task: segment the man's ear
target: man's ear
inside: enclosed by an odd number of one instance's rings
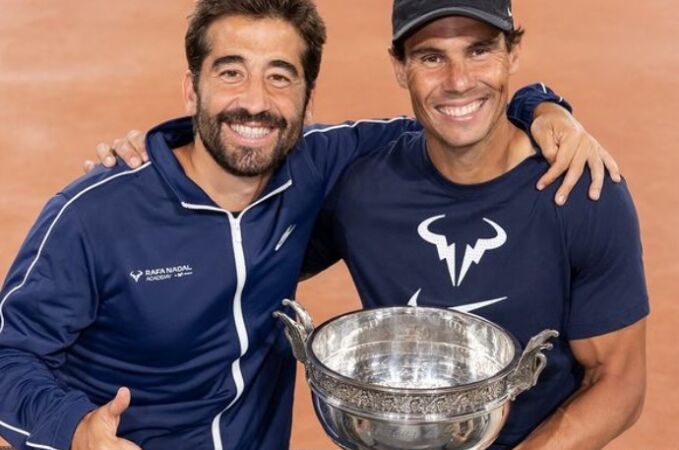
[[[389,53],[395,75],[398,84],[403,88],[408,89],[406,69],[405,61],[399,60],[395,55],[393,49],[389,49]]]
[[[188,115],[193,116],[197,114],[198,106],[198,96],[196,92],[196,87],[194,84],[194,75],[191,71],[187,70],[184,75],[183,84],[183,96],[185,104],[185,110]]]
[[[521,44],[517,42],[509,53],[509,75],[513,75],[518,72],[520,65]]]
[[[305,114],[304,121],[305,124],[311,124],[313,121],[313,112],[315,100],[315,89],[314,89],[310,92],[308,101],[307,101]]]

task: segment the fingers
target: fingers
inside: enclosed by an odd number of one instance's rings
[[[587,166],[589,166],[592,180],[591,181],[589,189],[589,196],[591,200],[598,201],[600,197],[605,177],[605,170],[603,162],[599,152],[600,146],[596,145],[590,149],[587,159]]]
[[[573,158],[563,181],[556,194],[554,200],[557,205],[563,206],[566,202],[570,193],[575,186],[582,175],[587,161],[588,152],[584,151],[578,151]]]
[[[543,157],[552,165],[556,160],[558,148],[558,143],[552,127],[549,123],[538,118],[536,118],[531,126],[531,134],[542,152]]]
[[[92,171],[96,166],[96,165],[93,161],[89,160],[86,160],[83,164],[83,171],[86,173],[88,173]]]
[[[622,181],[622,177],[621,172],[619,166],[615,160],[612,156],[607,150],[602,147],[599,147],[599,153],[605,167],[608,171],[612,179],[615,183]]]
[[[131,168],[135,168],[139,167],[142,163],[142,157],[133,144],[128,138],[123,139],[116,139],[113,144],[114,149],[116,154]]]
[[[130,168],[138,168],[143,162],[148,161],[148,155],[145,148],[145,134],[137,130],[131,130],[124,139],[119,139],[114,142],[114,147],[115,151],[125,162]]]
[[[545,174],[538,180],[537,187],[538,190],[542,190],[550,185],[566,171],[569,165],[570,161],[557,159],[557,161],[553,163]]]
[[[126,411],[130,404],[131,400],[131,394],[129,389],[125,387],[121,387],[117,392],[116,396],[106,406],[107,411],[113,418],[118,419]]]
[[[126,137],[121,139],[115,139],[111,147],[105,143],[101,143],[96,146],[96,151],[99,161],[106,167],[110,168],[116,166],[116,155],[120,157],[130,168],[137,168],[144,162],[148,161],[148,156],[145,146],[145,134],[137,130],[133,130],[128,133]],[[86,160],[84,167],[85,172],[89,172],[95,166]]]
[[[100,162],[106,167],[110,168],[115,166],[116,162],[115,155],[113,149],[107,144],[103,143],[99,143],[96,147],[97,156]]]
[[[133,130],[128,133],[127,138],[128,141],[131,145],[137,152],[139,156],[144,162],[148,161],[148,155],[146,151],[145,144],[145,133],[138,130]]]
[[[538,181],[537,186],[538,190],[542,190],[553,183],[558,178],[563,174],[564,174],[571,164],[579,144],[579,140],[575,139],[565,139],[561,145],[556,155],[556,158],[549,169]]]

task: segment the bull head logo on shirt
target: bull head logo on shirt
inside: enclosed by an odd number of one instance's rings
[[[130,273],[130,275],[134,280],[137,284],[138,283],[140,278],[143,274],[143,271],[134,271]]]
[[[454,287],[460,286],[473,263],[479,264],[485,252],[499,248],[507,241],[507,235],[503,228],[496,223],[484,217],[483,221],[490,225],[496,231],[496,236],[492,238],[478,238],[474,246],[467,245],[465,251],[459,276],[457,276],[456,265],[456,243],[449,244],[445,235],[436,234],[430,231],[429,227],[432,223],[445,217],[445,214],[425,219],[418,227],[418,233],[423,240],[436,246],[439,257],[441,261],[445,261]]]

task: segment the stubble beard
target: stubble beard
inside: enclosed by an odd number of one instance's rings
[[[306,107],[294,122],[288,122],[285,118],[266,112],[253,115],[243,108],[221,112],[216,115],[211,115],[203,108],[199,98],[197,107],[198,112],[194,117],[194,129],[208,152],[216,163],[228,173],[240,177],[255,177],[273,173],[279,167],[301,138],[303,119]],[[246,123],[256,123],[261,126],[272,127],[278,136],[273,149],[249,147],[230,144],[222,137],[222,125],[241,124]]]

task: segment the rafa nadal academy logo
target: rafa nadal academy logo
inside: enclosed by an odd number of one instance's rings
[[[137,284],[141,281],[151,282],[164,281],[174,278],[181,278],[193,275],[193,269],[190,265],[186,264],[185,265],[173,266],[142,270],[135,270],[130,272],[130,276]]]

